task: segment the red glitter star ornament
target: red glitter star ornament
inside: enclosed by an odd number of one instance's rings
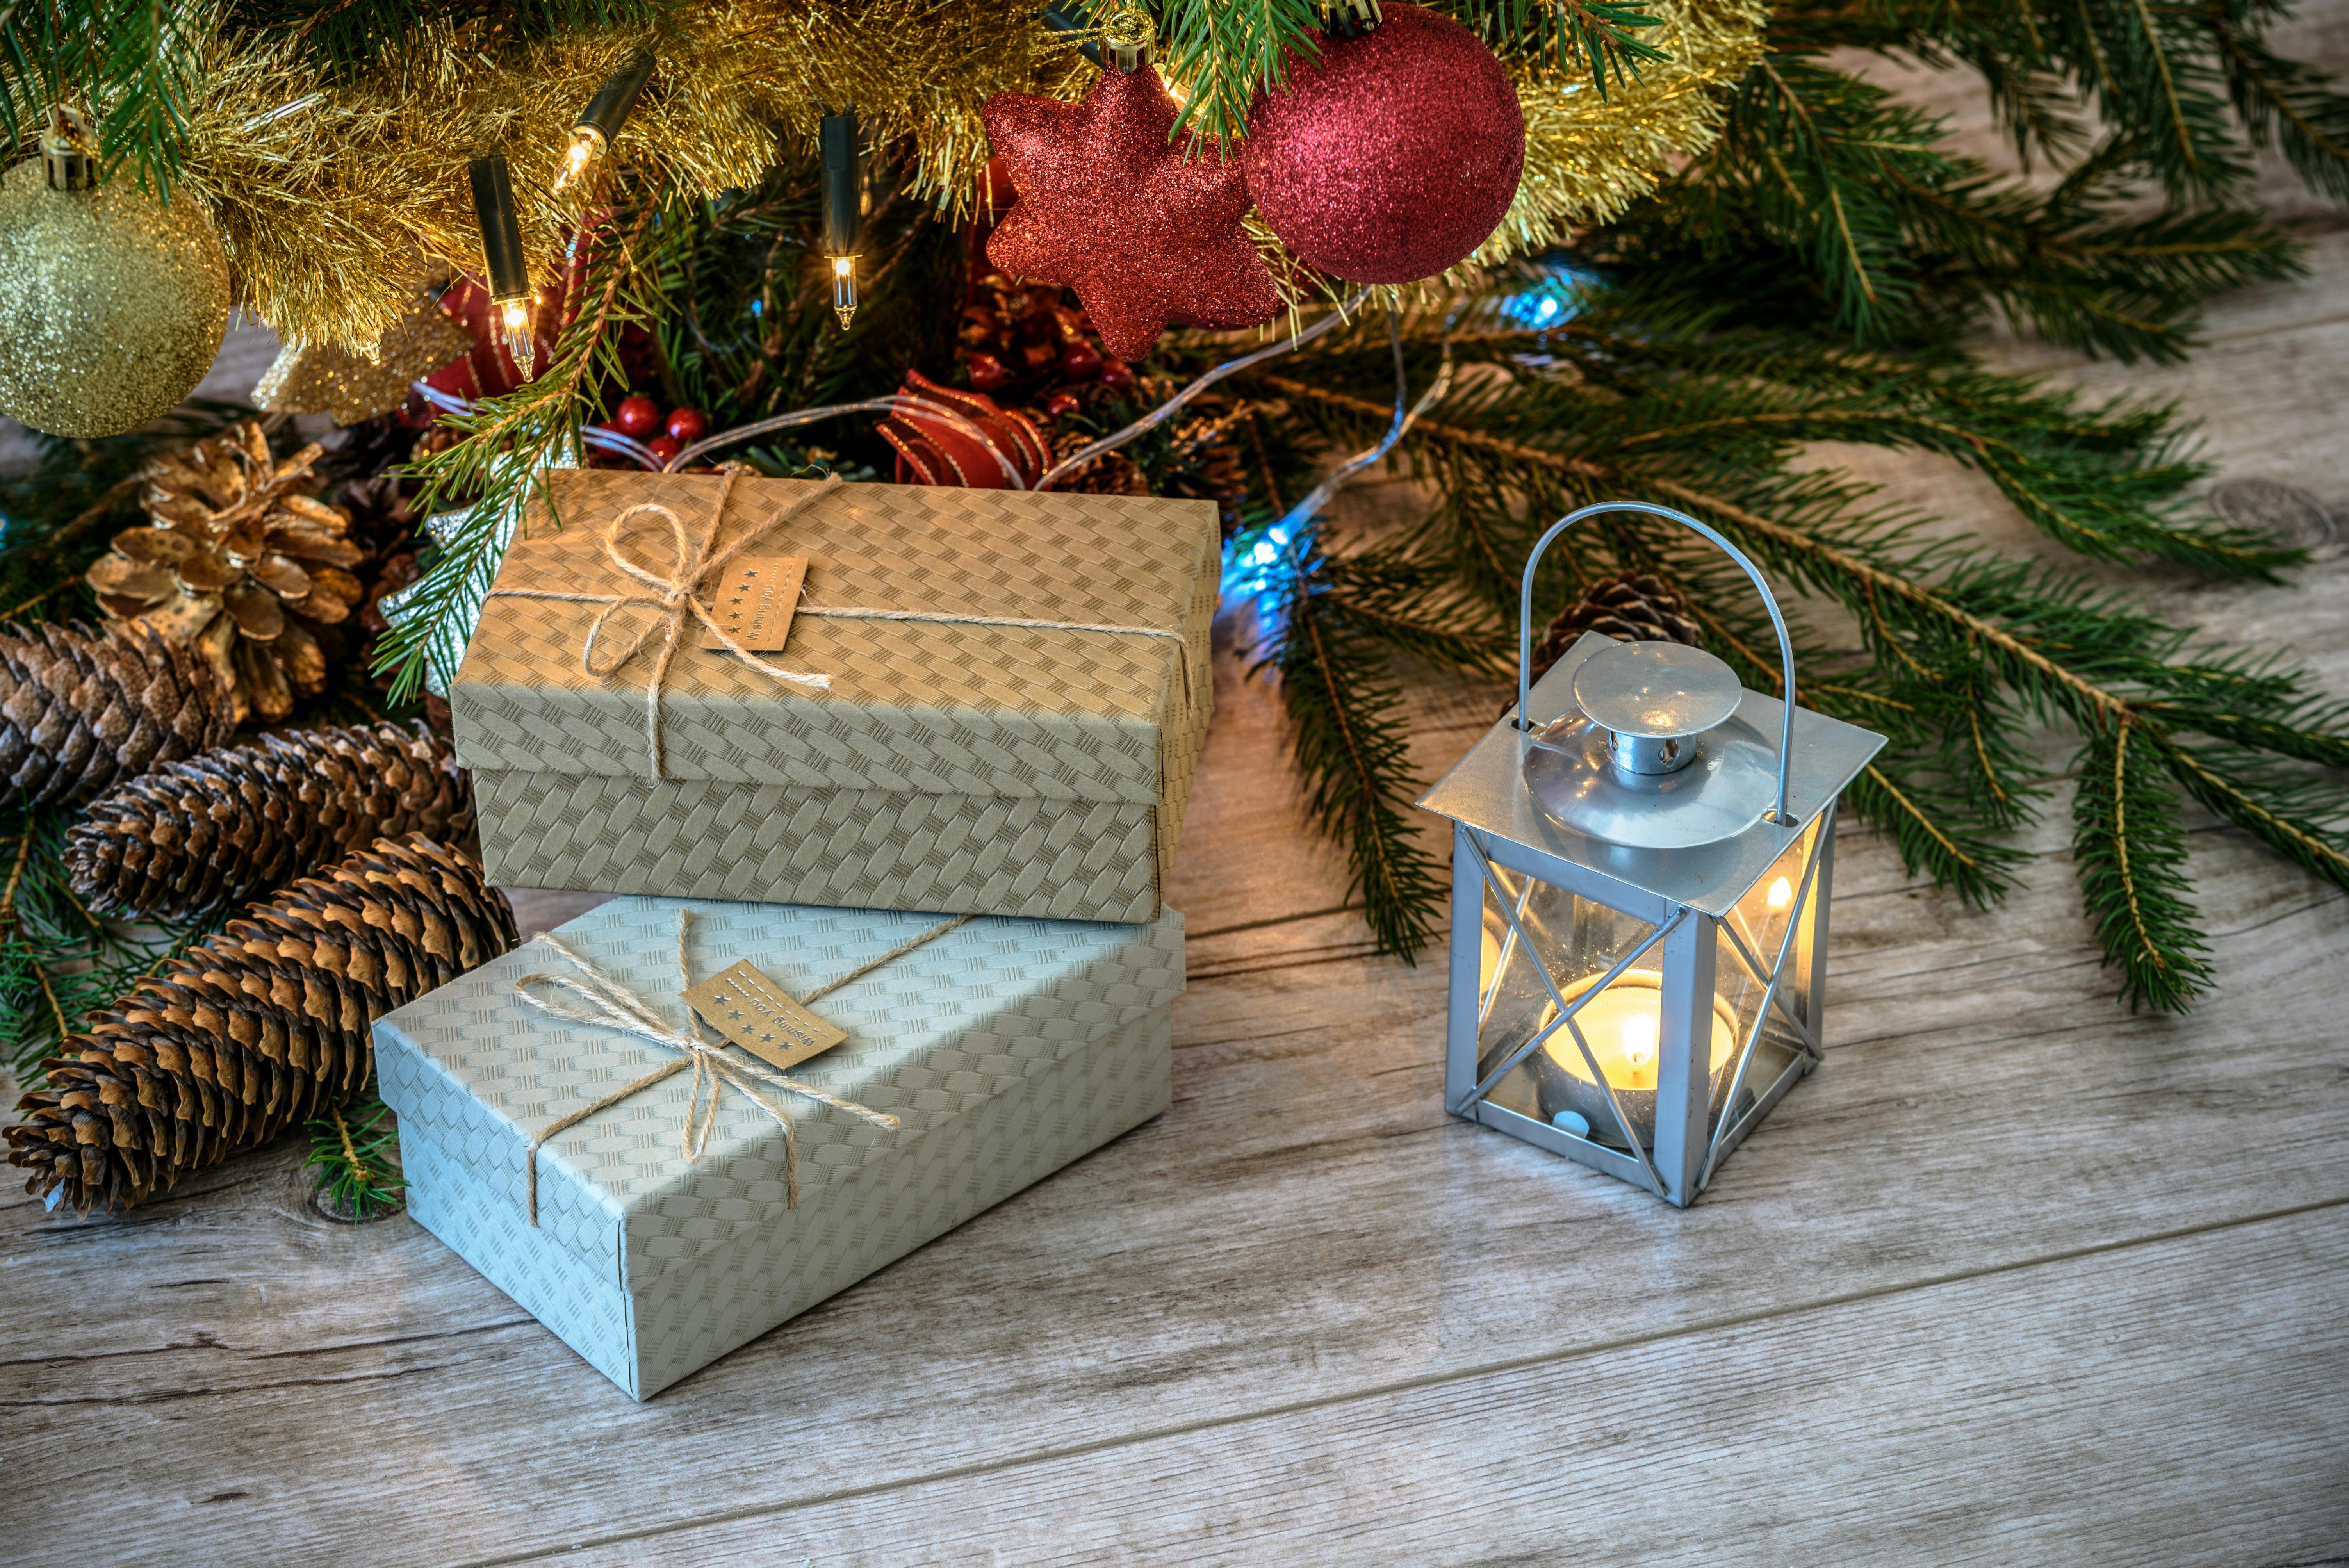
[[[1140,357],[1167,325],[1227,329],[1262,324],[1278,315],[1282,302],[1268,269],[1240,225],[1250,201],[1239,160],[1224,160],[1210,148],[1192,155],[1168,141],[1179,108],[1147,64],[1133,71],[1108,70],[1081,105],[1019,94],[996,94],[981,108],[990,142],[1008,163],[1019,198],[988,241],[987,256],[1002,272],[1073,288],[1109,352],[1123,361]]]

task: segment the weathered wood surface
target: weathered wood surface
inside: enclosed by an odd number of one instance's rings
[[[1787,1099],[1686,1213],[1440,1111],[1441,972],[1371,956],[1333,854],[1300,827],[1273,694],[1220,656],[1217,714],[1172,895],[1192,926],[1171,1113],[639,1408],[405,1218],[344,1227],[312,1209],[291,1142],[206,1173],[148,1212],[85,1224],[0,1195],[0,1528],[9,1561],[451,1563],[530,1560],[586,1545],[588,1561],[1716,1561],[2309,1563],[2349,1555],[2349,902],[2215,827],[2194,835],[2220,990],[2186,1021],[2123,1014],[2079,913],[2059,810],[2004,907],[1972,913],[1906,878],[1889,848],[1856,830],[1839,842],[1827,1066]],[[2213,348],[2180,370],[2065,374],[2187,398],[2232,474],[2292,481],[2349,514],[2349,235],[2331,236],[2310,282],[2251,294],[2213,314]],[[2349,693],[2349,562],[2333,557],[2287,590],[2219,589],[2141,574],[2191,624],[2294,655]],[[2007,542],[2029,543],[1945,466],[1868,457],[1887,482]],[[1492,691],[1432,687],[1421,696],[1420,762],[1443,767],[1495,713]]]

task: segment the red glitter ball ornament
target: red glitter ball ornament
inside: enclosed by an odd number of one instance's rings
[[[1019,94],[994,94],[981,108],[989,140],[1007,164],[1019,198],[988,240],[988,258],[1005,273],[1073,288],[1110,354],[1123,360],[1142,356],[1166,325],[1231,328],[1268,322],[1282,305],[1272,278],[1240,224],[1251,202],[1239,160],[1168,142],[1179,109],[1153,68],[1106,71],[1081,105]]]
[[[1268,226],[1299,258],[1323,273],[1363,284],[1399,284],[1435,275],[1468,256],[1490,236],[1511,205],[1524,169],[1524,119],[1507,72],[1483,44],[1462,25],[1414,5],[1386,0],[1382,22],[1365,36],[1325,40],[1318,61],[1292,56],[1286,87],[1259,101],[1250,123],[1245,160],[1249,189]]]

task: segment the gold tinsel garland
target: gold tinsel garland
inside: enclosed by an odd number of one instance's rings
[[[367,353],[407,308],[407,278],[384,259],[414,252],[478,269],[481,246],[464,170],[476,150],[496,148],[510,159],[526,244],[546,283],[557,276],[563,230],[577,217],[577,187],[559,197],[551,189],[574,117],[613,71],[646,46],[657,47],[661,64],[613,155],[651,172],[671,191],[703,196],[756,184],[775,158],[778,129],[810,145],[831,106],[851,106],[877,142],[910,138],[917,150],[914,195],[951,204],[967,201],[987,153],[977,109],[991,92],[1053,90],[1075,53],[1037,23],[1042,0],[735,0],[685,7],[673,33],[595,32],[486,52],[444,30],[385,70],[331,88],[287,46],[260,47],[208,34],[198,45],[203,91],[191,120],[183,186],[210,210],[238,280],[239,301],[290,340]]]
[[[957,209],[968,201],[988,153],[977,110],[998,90],[1079,95],[1092,78],[1068,39],[1040,24],[1042,0],[718,0],[684,6],[668,32],[601,31],[493,50],[445,28],[383,70],[331,87],[290,46],[229,41],[200,18],[183,24],[202,89],[191,119],[183,188],[210,211],[236,278],[237,301],[294,343],[370,355],[410,305],[410,270],[387,259],[417,255],[478,268],[481,247],[464,171],[474,150],[501,148],[512,163],[526,243],[546,283],[560,270],[562,232],[577,216],[576,190],[558,197],[550,189],[574,116],[615,68],[649,45],[661,64],[614,152],[678,193],[707,196],[756,184],[775,158],[777,129],[811,144],[830,108],[851,105],[877,142],[911,139],[916,151],[913,195]],[[1764,9],[1754,0],[1658,0],[1655,42],[1671,55],[1600,96],[1587,79],[1526,59],[1508,59],[1528,121],[1526,177],[1507,217],[1471,263],[1490,263],[1556,244],[1577,226],[1606,220],[1650,188],[1669,158],[1709,146],[1720,118],[1711,90],[1734,82],[1757,55]]]
[[[1662,25],[1640,36],[1670,56],[1669,60],[1641,63],[1636,80],[1613,79],[1603,98],[1586,75],[1570,75],[1518,59],[1510,61],[1526,125],[1526,163],[1518,192],[1495,235],[1470,258],[1470,264],[1490,264],[1557,245],[1578,227],[1607,222],[1652,189],[1671,158],[1705,151],[1718,134],[1722,112],[1717,91],[1736,82],[1763,53],[1761,35],[1769,9],[1758,0],[1657,0],[1644,9]]]

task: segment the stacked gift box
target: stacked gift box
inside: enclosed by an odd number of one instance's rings
[[[1218,537],[1212,502],[578,470],[554,472],[502,566],[450,694],[460,759],[473,771],[485,867],[496,883],[625,894],[389,1016],[376,1026],[378,1076],[397,1114],[414,1216],[630,1394],[644,1398],[1166,1108],[1169,1005],[1183,987],[1183,926],[1162,895],[1209,714]]]

